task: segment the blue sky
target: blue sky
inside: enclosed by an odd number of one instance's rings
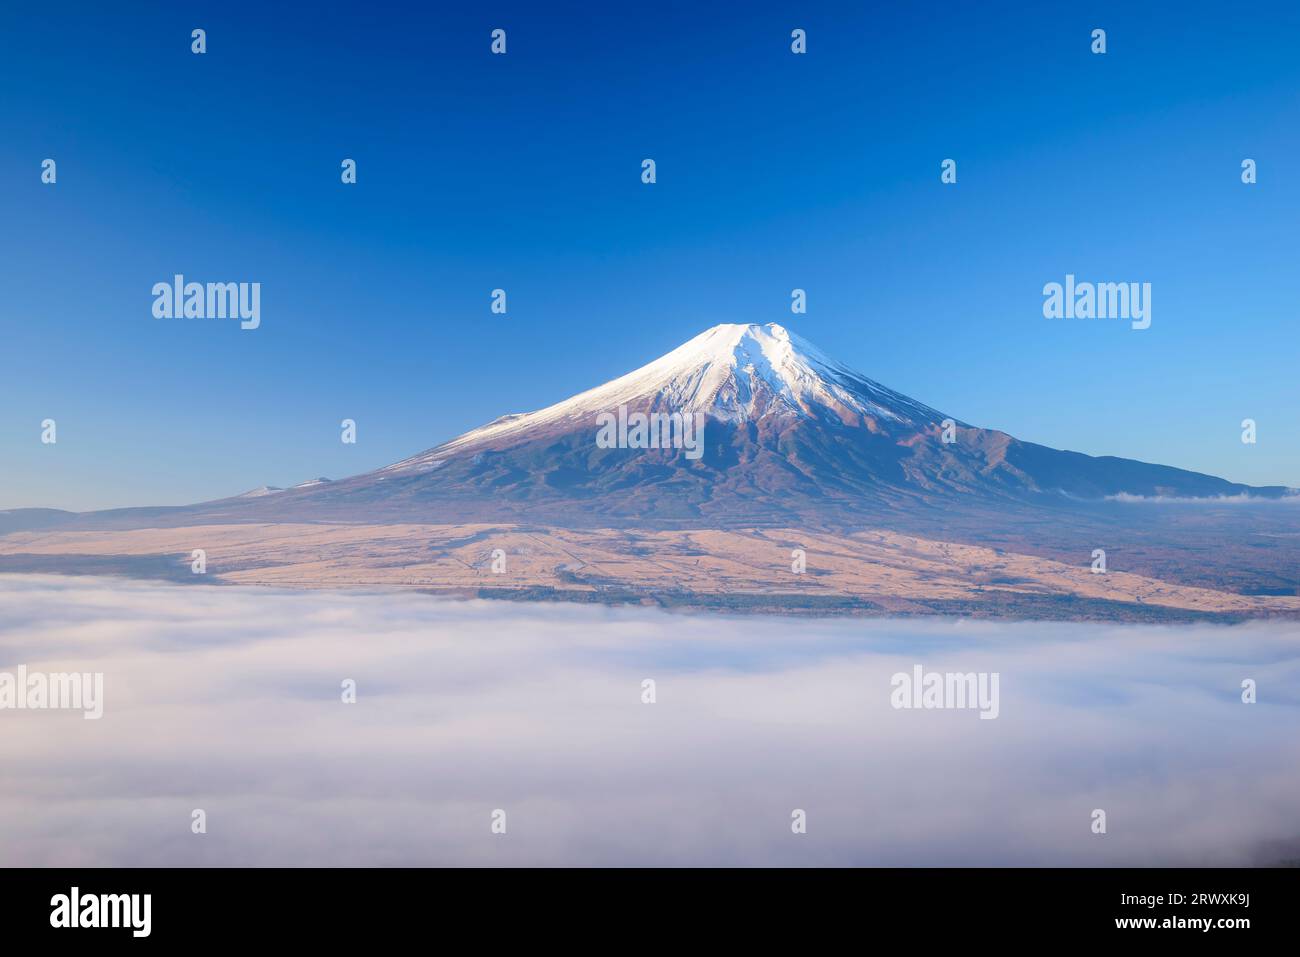
[[[1293,4],[1036,3],[980,4],[563,4],[353,5],[294,12],[253,4],[68,5],[0,11],[0,346],[0,505],[83,508],[187,502],[382,466],[504,413],[538,408],[631,370],[717,322],[782,322],[866,375],[967,421],[1058,447],[1158,461],[1256,484],[1300,484],[1296,239],[1300,224],[1300,9]],[[151,286],[179,272],[194,280],[262,282],[262,327],[152,318]],[[1151,282],[1153,326],[1043,319],[1042,286],[1065,277]],[[789,314],[791,288],[808,290],[808,315]],[[508,30],[508,55],[488,52],[492,28]],[[492,288],[508,290],[508,315],[489,312]],[[358,184],[339,183],[342,158],[358,160]],[[789,52],[792,28],[808,30],[808,54]],[[958,160],[958,184],[940,184],[940,161]],[[58,421],[58,445],[39,443],[43,418]],[[357,445],[339,442],[341,419],[358,421]],[[1257,419],[1259,443],[1242,445],[1239,423]],[[1089,52],[1092,28],[1107,29],[1108,53]],[[207,29],[208,53],[190,53],[192,28]],[[40,162],[57,159],[58,184],[40,183]],[[658,183],[640,183],[642,158],[658,161]],[[1240,162],[1258,161],[1259,183],[1241,184]]]

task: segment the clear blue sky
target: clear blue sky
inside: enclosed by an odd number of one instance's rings
[[[630,370],[717,322],[782,322],[869,376],[970,422],[1059,447],[1178,465],[1257,484],[1300,484],[1297,296],[1300,163],[1300,7],[1294,3],[1037,3],[990,4],[354,4],[297,8],[261,3],[4,5],[0,22],[0,505],[80,508],[187,502],[382,466],[502,414],[540,407]],[[1153,326],[1043,319],[1041,287],[1066,276],[1153,283]],[[180,271],[193,280],[262,282],[262,326],[153,319],[150,287]],[[809,314],[789,315],[790,289],[808,289]],[[40,420],[58,420],[58,446],[40,445]],[[489,31],[508,30],[507,56],[489,54]],[[342,158],[359,161],[358,185],[339,183]],[[490,313],[489,292],[507,288],[509,315]],[[940,161],[958,160],[958,185],[939,183]],[[1258,445],[1240,443],[1242,418],[1259,421]],[[1092,28],[1108,30],[1108,54],[1089,53]],[[788,50],[793,27],[809,31],[806,56]],[[358,421],[358,444],[339,443],[341,419]],[[642,158],[657,159],[658,184],[640,184]],[[40,184],[40,161],[57,159],[58,184]],[[1258,185],[1239,182],[1244,157],[1259,162]],[[192,28],[207,29],[208,53],[190,53]]]

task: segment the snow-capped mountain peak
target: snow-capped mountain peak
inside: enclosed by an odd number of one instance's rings
[[[626,383],[643,394],[655,387],[672,411],[703,412],[716,419],[733,422],[752,421],[771,414],[823,417],[828,410],[845,422],[865,415],[899,422],[931,419],[934,412],[872,381],[827,356],[813,344],[777,324],[723,324],[712,327],[650,365],[610,384]]]
[[[863,376],[827,356],[813,344],[778,324],[717,324],[642,368],[536,412],[504,416],[425,453],[390,466],[386,471],[436,468],[447,455],[484,441],[495,442],[557,426],[594,427],[594,416],[626,407],[640,411],[702,413],[711,418],[734,424],[756,421],[771,416],[809,418],[877,429],[890,426],[923,429],[942,420],[943,415]]]

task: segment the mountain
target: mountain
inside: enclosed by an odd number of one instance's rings
[[[1119,498],[1277,498],[1289,493],[1284,487],[1254,488],[1186,470],[1112,457],[1095,457],[1025,442],[997,430],[979,428],[868,379],[779,325],[717,325],[636,371],[538,411],[507,416],[377,471],[332,482],[323,481],[201,505],[182,511],[237,521],[461,522],[474,521],[533,521],[564,525],[743,526],[786,523],[851,524],[867,516],[924,511],[1021,506],[1067,508]],[[669,428],[700,423],[700,434],[679,430],[677,448],[601,447],[602,422],[636,421],[639,413]]]
[[[720,325],[634,372],[536,412],[509,415],[389,466],[341,480],[313,479],[286,488],[266,486],[226,499],[180,507],[122,509],[81,514],[44,510],[0,511],[0,572],[132,575],[193,582],[192,550],[206,550],[206,582],[303,587],[395,586],[482,597],[660,602],[675,606],[824,613],[973,614],[1060,619],[1183,620],[1177,616],[1299,616],[1300,496],[1282,487],[1254,488],[1177,468],[1053,449],[977,426],[903,395],[854,371],[779,325]],[[1099,547],[1110,562],[1107,575],[1092,574]],[[808,574],[792,573],[791,556],[802,549]],[[1287,503],[1242,508],[1241,501],[1285,499]]]

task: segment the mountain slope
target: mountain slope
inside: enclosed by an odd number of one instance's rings
[[[561,524],[753,525],[779,522],[852,523],[865,516],[915,511],[1005,507],[1012,504],[1059,508],[1119,497],[1167,498],[1280,497],[1289,491],[1281,487],[1255,488],[1172,467],[1051,449],[962,422],[854,372],[779,325],[718,325],[638,370],[539,411],[507,416],[405,460],[363,475],[194,507],[223,520],[462,521],[522,520]],[[602,416],[630,418],[638,414],[699,416],[703,431],[698,449],[603,447],[597,440]]]

